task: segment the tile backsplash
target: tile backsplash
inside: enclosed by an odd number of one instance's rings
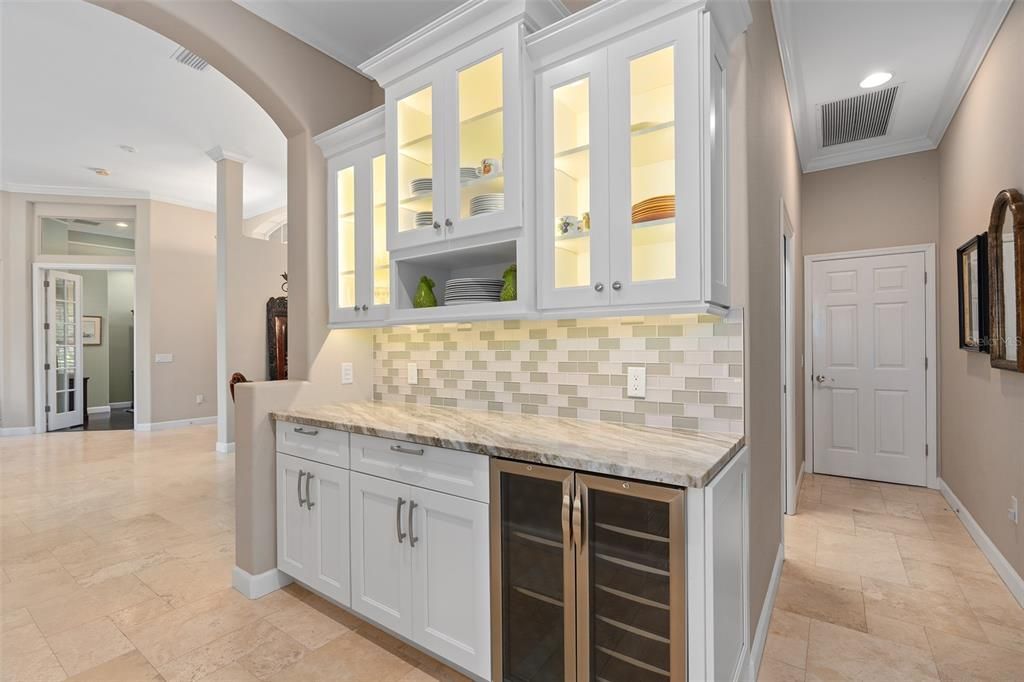
[[[743,348],[742,311],[733,311],[725,318],[709,315],[684,315],[570,320],[496,321],[387,328],[374,331],[374,396],[375,400],[535,414],[666,427],[673,426],[713,431],[743,432]],[[636,365],[647,366],[646,399],[626,397],[626,368]],[[408,362],[417,364],[418,383],[408,384]]]

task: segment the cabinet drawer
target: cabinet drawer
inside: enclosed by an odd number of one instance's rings
[[[287,454],[337,467],[348,468],[350,460],[349,433],[330,429],[302,425],[279,420],[276,424],[276,451]]]
[[[489,458],[483,455],[417,444],[404,441],[352,434],[351,439],[352,452],[351,465],[353,470],[417,486],[484,502],[488,501]]]

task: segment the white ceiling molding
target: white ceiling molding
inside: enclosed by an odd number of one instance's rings
[[[205,154],[215,162],[223,160],[228,160],[243,164],[249,161],[251,157],[247,155],[227,150],[218,145],[208,150]]]
[[[812,172],[937,148],[1002,22],[1014,0],[937,0],[908,3],[887,3],[882,0],[841,0],[825,3],[802,0],[771,0],[772,9],[802,171]],[[885,136],[822,148],[819,106],[827,102],[868,92],[858,86],[860,79],[877,69],[894,73],[901,90]]]
[[[360,147],[373,141],[384,137],[385,123],[384,105],[382,105],[320,134],[313,138],[314,143],[318,145],[325,157],[334,157],[356,147]]]

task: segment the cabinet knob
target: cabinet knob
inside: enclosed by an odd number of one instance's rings
[[[361,307],[362,312],[363,311],[367,311],[368,310],[368,306],[365,304],[364,303]]]
[[[433,226],[435,230],[439,230],[441,227],[440,223],[438,221],[434,221]]]
[[[445,222],[445,226],[449,228],[452,228],[453,224],[451,219],[450,218],[446,218]]]
[[[605,288],[603,283],[601,282],[597,282],[594,286],[595,291],[600,292],[602,292]]]
[[[358,312],[359,310],[360,309],[358,304],[356,305],[354,305],[353,310],[354,311]]]
[[[622,285],[620,281],[616,281],[612,283],[612,288],[617,291],[621,289]]]

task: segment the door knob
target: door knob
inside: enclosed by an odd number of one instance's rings
[[[816,382],[819,384],[823,384],[825,380],[825,376],[820,374],[819,374],[814,377]]]

